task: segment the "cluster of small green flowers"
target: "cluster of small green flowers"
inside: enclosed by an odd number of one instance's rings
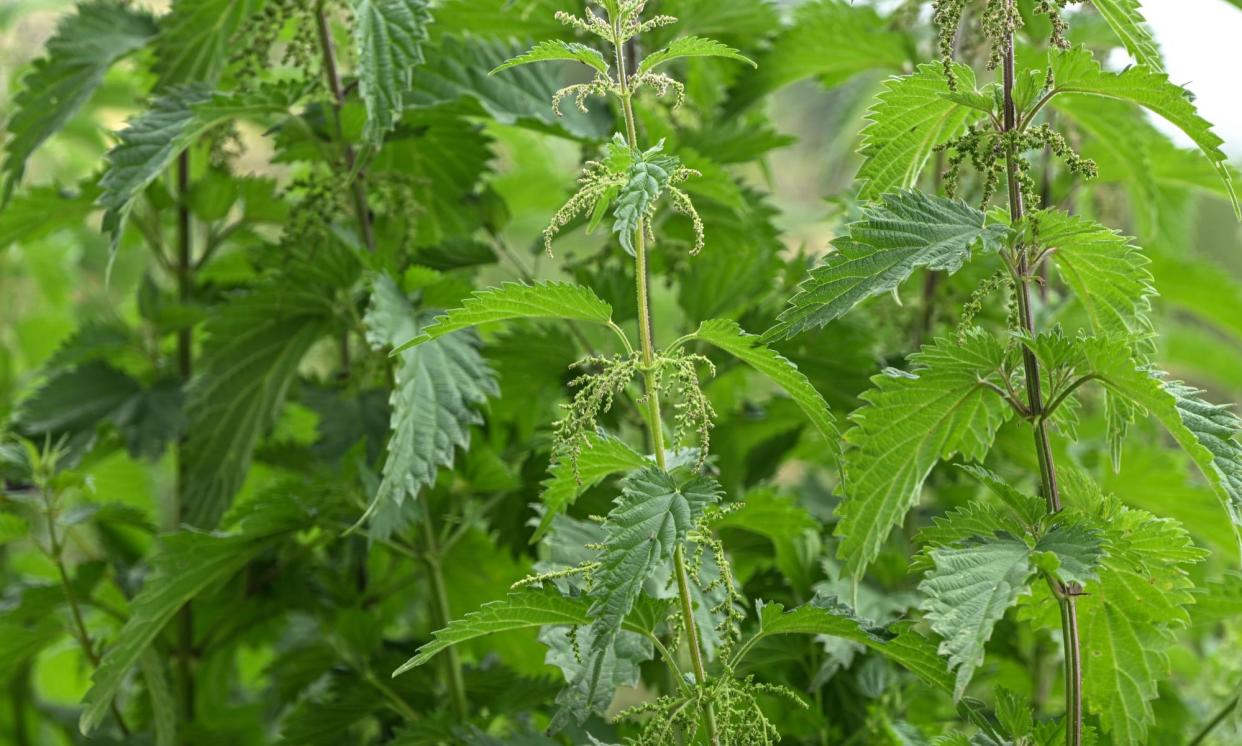
[[[692,578],[700,587],[705,597],[721,588],[725,593],[721,601],[710,609],[710,613],[721,618],[715,629],[722,638],[718,658],[727,659],[734,645],[740,637],[742,623],[745,619],[746,600],[738,590],[723,544],[713,533],[711,528],[721,517],[742,507],[742,502],[727,506],[711,507],[697,522],[692,536],[695,547],[687,568]],[[714,561],[719,571],[718,576],[704,585],[701,575],[706,549],[711,550]]]
[[[1052,29],[1049,41],[1050,45],[1059,49],[1068,49],[1070,44],[1066,35],[1068,30],[1068,23],[1064,20],[1062,12],[1069,4],[1082,2],[1080,0],[1036,0],[1034,8],[1035,12],[1044,15],[1049,19]]]
[[[617,90],[616,84],[608,78],[597,72],[595,77],[591,82],[571,85],[560,89],[554,93],[551,104],[553,112],[557,117],[563,117],[562,104],[565,99],[572,96],[577,110],[587,114],[589,110],[586,104],[586,99],[591,96],[605,96]]]
[[[417,178],[408,174],[391,171],[368,173],[367,178],[369,205],[376,213],[387,216],[392,219],[405,219],[405,230],[400,240],[401,255],[412,254],[415,248],[417,218],[424,210],[417,197],[417,189],[420,183]]]
[[[203,135],[208,145],[209,163],[219,168],[224,168],[244,155],[245,147],[235,121],[229,120],[213,127]]]
[[[302,72],[308,80],[318,77],[319,68],[318,64],[319,54],[315,17],[316,9],[314,4],[296,0],[271,0],[247,22],[244,32],[236,42],[237,50],[232,56],[232,61],[239,66],[239,79],[243,85],[252,85],[263,78],[270,67],[274,49],[285,29],[292,25],[294,29],[292,37],[285,46],[281,58],[282,63]]]
[[[947,194],[955,198],[960,188],[961,167],[968,161],[982,178],[981,204],[986,207],[996,192],[1010,159],[1014,162],[1019,188],[1027,205],[1038,205],[1040,200],[1038,187],[1031,173],[1031,166],[1023,153],[1046,148],[1063,161],[1070,173],[1088,179],[1095,178],[1098,170],[1094,161],[1082,157],[1072,149],[1066,139],[1047,125],[1001,132],[985,125],[976,125],[961,136],[940,146],[936,149],[948,153],[944,182]]]
[[[682,83],[662,73],[648,72],[631,79],[631,90],[636,91],[644,86],[652,88],[656,95],[662,98],[667,96],[670,90],[674,92],[675,96],[672,108],[677,111],[685,102],[686,90]]]
[[[985,300],[994,293],[1000,290],[1008,291],[1013,285],[1012,275],[1008,269],[1000,269],[988,278],[975,289],[968,302],[963,305],[956,327],[956,336],[960,344],[964,344],[967,331],[973,327],[975,318],[983,309]]]
[[[1024,26],[1017,2],[1013,0],[986,0],[979,18],[982,37],[988,41],[987,70],[995,69],[1001,62],[1015,33]],[[950,88],[956,90],[956,80],[951,66],[954,56],[955,39],[970,0],[936,0],[933,4],[933,23],[936,29],[939,55],[943,63]],[[1035,0],[1034,11],[1048,18],[1051,26],[1049,42],[1054,48],[1065,49],[1070,46],[1066,35],[1068,26],[1061,12],[1068,5],[1082,0]]]
[[[289,219],[282,236],[282,242],[287,245],[316,246],[327,240],[331,234],[333,221],[345,213],[347,207],[340,177],[325,166],[321,165],[293,179],[285,191],[286,195],[297,196],[296,202],[290,211]]]
[[[654,361],[653,382],[654,394],[661,396],[672,395],[676,401],[672,444],[675,449],[684,445],[687,432],[696,432],[698,447],[696,469],[703,467],[710,445],[710,434],[714,423],[715,413],[709,399],[702,390],[698,374],[698,366],[703,365],[711,376],[715,376],[715,366],[705,356],[678,351],[669,355],[662,354]],[[650,396],[653,392],[649,392],[644,396]]]
[[[575,478],[581,483],[578,463],[583,447],[590,447],[590,436],[598,431],[598,417],[611,410],[616,394],[620,393],[633,379],[641,364],[641,357],[637,352],[626,356],[616,355],[612,357],[594,356],[575,363],[574,368],[596,367],[597,371],[582,374],[570,382],[570,386],[577,389],[571,403],[561,405],[565,412],[563,417],[554,423],[553,463],[568,457],[572,466]]]
[[[703,221],[691,199],[687,193],[677,187],[670,187],[668,191],[670,203],[674,210],[678,213],[686,216],[691,220],[694,240],[693,244],[689,253],[694,256],[701,252],[705,245],[705,230]]]
[[[646,0],[624,0],[620,4],[619,24],[621,35],[620,40],[614,40],[613,30],[606,18],[592,11],[589,6],[584,16],[580,17],[565,11],[557,11],[553,16],[558,22],[582,32],[595,35],[611,43],[617,41],[622,44],[637,35],[676,23],[678,19],[667,15],[656,15],[644,21],[640,18],[646,4]],[[603,9],[604,3],[599,0],[591,0],[591,4]]]
[[[543,232],[545,249],[549,257],[553,255],[552,242],[564,227],[581,214],[595,212],[601,200],[610,200],[616,191],[624,187],[628,179],[626,174],[613,172],[607,164],[596,161],[588,161],[578,182],[580,186],[578,191],[556,212]]]

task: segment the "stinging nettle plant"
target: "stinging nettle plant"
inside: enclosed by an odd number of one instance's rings
[[[879,374],[847,433],[837,551],[856,584],[916,503],[933,466],[951,458],[996,498],[956,508],[921,531],[912,570],[922,573],[922,610],[954,675],[953,698],[962,701],[996,624],[1017,604],[1020,621],[1059,632],[1063,666],[1064,722],[1032,721],[1028,705],[1001,689],[996,709],[1001,727],[975,722],[993,738],[1016,743],[1145,743],[1175,632],[1189,624],[1188,606],[1194,602],[1189,570],[1206,556],[1176,521],[1124,506],[1066,458],[1083,406],[1102,406],[1108,429],[1103,459],[1119,469],[1129,429],[1139,416],[1151,415],[1186,450],[1213,489],[1235,534],[1242,526],[1242,419],[1154,368],[1150,297],[1155,293],[1147,259],[1130,240],[1092,220],[1046,204],[1032,158],[1042,152],[1060,160],[1068,178],[1094,179],[1097,165],[1077,154],[1048,112],[1085,97],[1110,99],[1146,108],[1180,128],[1203,151],[1238,208],[1220,140],[1198,113],[1186,92],[1169,82],[1149,34],[1131,3],[1093,3],[1140,63],[1119,73],[1106,71],[1087,48],[1070,44],[1063,2],[936,0],[932,14],[942,60],[888,81],[863,136],[863,197],[874,200],[802,285],[766,339],[781,339],[834,322],[867,297],[894,291],[918,269],[953,274],[971,262],[997,268],[966,303],[955,335],[934,340],[909,358],[908,367]],[[1017,462],[1033,470],[1038,493],[1026,493],[1022,477],[1004,478],[996,472],[1015,473],[1012,449],[993,448],[999,431],[1015,421],[1025,424],[1034,450]],[[1017,65],[1025,9],[1051,29],[1047,52],[1032,69]],[[976,34],[986,39],[981,60],[998,82],[978,86],[973,68],[954,59],[958,39]],[[935,152],[942,153],[944,197],[912,188]],[[974,320],[985,304],[1004,294],[1000,335]],[[1083,307],[1085,322],[1049,322],[1075,303]],[[1046,286],[1057,280],[1069,290],[1063,297],[1047,297]],[[980,209],[956,199],[976,195]]]

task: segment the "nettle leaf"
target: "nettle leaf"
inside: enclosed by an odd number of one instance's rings
[[[808,589],[812,582],[812,566],[820,555],[819,524],[809,511],[795,500],[772,489],[761,489],[748,492],[740,507],[713,521],[712,526],[718,529],[727,528],[750,532],[767,538],[773,546],[773,562],[795,591],[802,592]]]
[[[579,654],[583,648],[596,649],[601,632],[592,627],[582,628],[572,635],[569,629],[555,627],[542,630],[538,638],[549,648],[544,662],[560,668],[568,684],[555,697],[558,708],[552,719],[547,731],[556,732],[573,722],[581,723],[593,713],[602,714],[606,713],[620,687],[633,687],[639,684],[641,677],[640,665],[654,657],[654,647],[649,638],[627,631],[618,633],[607,648],[590,657]]]
[[[661,155],[664,146],[662,142],[642,153],[640,157],[634,157],[629,166],[626,184],[621,189],[615,200],[613,231],[628,254],[635,256],[634,240],[641,223],[654,209],[655,204],[667,189],[674,174],[680,165],[680,161],[674,156]]]
[[[439,336],[431,342],[401,352],[390,401],[392,434],[379,488],[369,511],[372,533],[385,537],[402,524],[402,509],[406,499],[414,500],[425,486],[433,484],[439,467],[452,468],[456,450],[469,447],[470,427],[483,422],[478,410],[489,397],[499,394],[494,373],[479,354],[477,341],[468,331],[448,336]],[[379,350],[419,334],[419,318],[406,297],[389,277],[380,275],[373,284],[372,302],[364,320],[368,341]]]
[[[859,195],[861,200],[876,200],[889,191],[914,187],[936,148],[960,134],[970,125],[982,118],[985,114],[954,99],[941,63],[924,63],[912,74],[888,79],[866,116],[867,124],[862,131],[860,153],[865,159],[858,172],[858,179],[863,182]],[[975,75],[973,69],[959,63],[952,63],[959,92],[975,89]]]
[[[100,182],[102,192],[98,204],[104,209],[103,228],[111,237],[112,251],[118,247],[133,202],[147,186],[160,176],[176,157],[203,134],[220,123],[239,118],[260,118],[287,112],[301,96],[300,86],[285,85],[264,87],[255,91],[231,94],[213,93],[205,85],[196,83],[173,89],[153,101],[149,110],[131,120],[117,135],[119,143],[107,153],[108,168]]]
[[[1044,211],[1035,216],[1040,244],[1054,249],[1052,256],[1063,280],[1073,289],[1077,301],[1085,309],[1093,331],[1101,335],[1113,335],[1135,339],[1144,348],[1150,348],[1149,338],[1155,333],[1148,314],[1151,308],[1150,299],[1156,292],[1146,256],[1124,236],[1091,220],[1058,211]]]
[[[554,519],[559,515],[564,514],[574,501],[589,489],[611,476],[627,473],[650,465],[649,459],[636,452],[621,440],[610,435],[588,435],[588,441],[577,457],[576,465],[565,459],[556,463],[550,469],[551,476],[543,482],[542,502],[545,511],[531,540],[531,544],[539,541],[552,527]]]
[[[740,81],[730,103],[730,108],[739,109],[751,106],[773,91],[799,80],[814,77],[827,86],[838,85],[858,74],[875,70],[900,71],[910,58],[911,40],[905,35],[890,29],[886,20],[871,7],[839,0],[817,0],[798,6],[788,29],[775,38],[770,49],[758,59],[757,70]]]
[[[610,67],[601,52],[583,44],[558,40],[548,40],[538,44],[526,53],[511,58],[491,70],[489,74],[494,74],[515,67],[536,62],[549,61],[560,61],[579,62],[588,66],[604,76],[608,76]]]
[[[555,319],[585,321],[606,324],[611,322],[612,307],[588,288],[561,282],[542,282],[531,285],[508,282],[499,287],[477,291],[463,301],[462,306],[437,317],[414,337],[400,341],[392,354],[396,354],[450,333],[483,324],[518,319]]]
[[[60,230],[71,229],[81,229],[87,222],[87,218],[94,210],[98,192],[92,184],[76,194],[66,193],[54,187],[39,187],[27,189],[6,203],[0,211],[0,248],[8,248],[12,243],[34,241]]]
[[[1120,39],[1123,45],[1139,64],[1144,65],[1153,71],[1163,71],[1164,61],[1155,39],[1146,25],[1146,21],[1141,13],[1139,0],[1092,0],[1092,4]]]
[[[313,525],[315,512],[281,488],[259,496],[242,512],[234,530],[227,533],[180,532],[163,536],[150,561],[154,570],[130,605],[130,615],[114,643],[109,646],[92,678],[92,686],[83,699],[85,707],[79,723],[82,734],[87,735],[101,723],[128,673],[180,608],[204,590],[236,574],[260,552],[292,533]]]
[[[439,653],[452,646],[487,635],[533,627],[556,626],[583,626],[590,623],[589,602],[585,597],[575,598],[563,595],[552,584],[542,588],[529,589],[511,593],[505,599],[485,604],[479,609],[451,622],[444,628],[433,633],[433,640],[419,648],[416,655],[391,673],[394,677],[426,663]]]
[[[893,371],[873,378],[876,387],[862,396],[867,404],[851,416],[856,425],[846,433],[845,486],[846,498],[837,510],[841,518],[834,533],[842,539],[837,552],[848,574],[858,578],[879,552],[886,538],[918,500],[924,480],[937,462],[959,453],[968,460],[982,460],[1010,410],[997,394],[987,389],[980,381],[996,381],[1006,356],[1005,348],[981,330],[969,333],[960,345],[941,338],[910,358],[910,373]]]
[[[45,55],[33,63],[31,71],[22,78],[21,89],[11,100],[3,168],[4,183],[0,195],[0,205],[6,205],[23,176],[27,159],[46,140],[60,130],[91,97],[112,65],[143,46],[156,32],[155,21],[150,14],[112,0],[94,0],[77,6],[75,13],[62,19],[45,48]]]
[[[315,264],[302,264],[262,286],[219,307],[205,325],[206,340],[187,393],[188,437],[183,450],[184,477],[182,499],[185,520],[193,526],[212,528],[245,480],[255,448],[265,432],[275,422],[300,363],[314,343],[330,331],[335,314],[333,299],[338,289],[352,284],[359,270],[351,255],[321,247]]]
[[[938,651],[948,658],[950,670],[957,670],[953,698],[960,700],[976,669],[983,663],[986,644],[995,625],[1028,589],[1028,582],[1038,568],[1061,580],[1083,583],[1096,578],[1095,571],[1103,554],[1103,542],[1098,533],[1080,526],[1053,529],[1039,540],[1033,549],[1023,539],[1004,533],[970,537],[958,546],[933,548],[929,553],[933,566],[918,588],[929,597],[921,605],[932,628],[943,640]]]
[[[907,627],[889,629],[857,616],[851,608],[833,596],[819,594],[810,602],[786,611],[780,603],[758,603],[759,629],[739,647],[735,660],[741,660],[753,645],[771,636],[788,634],[825,635],[862,644],[901,665],[917,675],[926,683],[943,691],[951,691],[952,679],[948,676],[943,662],[932,643]]]
[[[672,558],[675,549],[685,542],[687,534],[706,507],[719,501],[721,494],[719,486],[708,478],[697,476],[679,484],[667,473],[654,466],[630,475],[622,483],[622,493],[603,523],[604,536],[591,591],[593,601],[590,611],[595,633],[592,657],[598,658],[610,647],[626,616],[630,613],[648,577]]]
[[[839,440],[839,433],[827,403],[806,377],[793,362],[763,344],[759,336],[746,333],[734,320],[716,319],[703,322],[694,334],[696,338],[711,344],[732,355],[762,374],[786,391],[828,444],[835,448]]]
[[[359,93],[368,114],[363,136],[369,144],[378,145],[386,134],[393,129],[404,108],[403,95],[411,86],[414,68],[424,61],[423,45],[428,39],[427,26],[432,22],[427,0],[352,0],[354,41],[358,64]]]
[[[155,57],[154,68],[158,78],[157,88],[162,89],[189,83],[215,84],[227,65],[235,47],[235,38],[245,22],[266,5],[266,0],[173,0],[168,13],[159,19],[159,33],[155,41]]]
[[[639,75],[649,72],[662,64],[681,58],[712,57],[726,58],[744,62],[756,68],[756,63],[729,46],[713,39],[693,36],[676,38],[665,47],[647,56],[640,64],[638,68]]]
[[[824,326],[840,317],[867,298],[894,290],[918,268],[956,273],[971,256],[972,249],[978,246],[987,251],[997,251],[1009,230],[1002,225],[987,225],[983,212],[964,203],[911,190],[888,194],[877,204],[865,208],[861,220],[850,225],[847,235],[834,241],[835,252],[826,257],[824,264],[812,270],[779,318],[779,322],[764,335],[764,339],[787,338],[804,331]]]
[[[1123,100],[1146,108],[1180,129],[1197,145],[1216,170],[1227,189],[1236,211],[1242,216],[1242,210],[1232,184],[1232,175],[1226,155],[1221,148],[1223,141],[1212,129],[1212,125],[1199,115],[1186,90],[1170,82],[1166,74],[1141,65],[1132,67],[1120,73],[1105,72],[1089,50],[1077,48],[1067,52],[1052,54],[1051,65],[1055,81],[1054,93],[1059,96],[1089,95]]]

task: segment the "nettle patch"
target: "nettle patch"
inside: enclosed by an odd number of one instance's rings
[[[7,308],[0,373],[0,677],[10,695],[0,711],[4,743],[307,744],[1005,744],[1033,746],[1236,742],[1242,662],[1242,418],[1217,401],[1242,394],[1242,281],[1198,244],[1236,242],[1234,170],[1190,92],[1173,82],[1137,3],[1119,0],[945,0],[886,3],[665,0],[177,0],[158,17],[138,3],[92,0],[74,6],[16,76],[6,115],[0,236]],[[841,187],[806,226],[797,226],[809,181]],[[833,236],[830,247],[797,247],[782,228]],[[1194,147],[1180,148],[1150,117],[1177,128]]]

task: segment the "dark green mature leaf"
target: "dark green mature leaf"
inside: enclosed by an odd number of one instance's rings
[[[364,136],[369,143],[377,146],[394,126],[404,107],[403,95],[411,86],[414,68],[424,61],[423,45],[428,37],[427,28],[432,18],[426,0],[352,0],[354,41],[358,64],[359,92],[368,113]]]
[[[489,74],[494,74],[511,68],[536,62],[551,61],[581,62],[604,76],[609,74],[610,66],[600,52],[583,44],[556,40],[550,40],[539,43],[528,52],[511,58],[492,69]]]
[[[151,560],[154,570],[131,603],[130,615],[114,643],[108,647],[92,679],[93,685],[84,698],[85,709],[79,722],[83,734],[88,734],[102,722],[126,675],[181,606],[210,586],[235,574],[261,551],[290,533],[312,525],[315,514],[281,487],[258,498],[243,511],[235,529],[227,533],[206,533],[184,532],[165,535]]]
[[[152,720],[156,746],[176,746],[177,720],[176,699],[164,667],[164,662],[156,651],[149,647],[139,656],[139,664],[149,696],[152,712]]]
[[[96,424],[112,415],[141,391],[141,385],[127,374],[104,362],[91,362],[60,373],[52,378],[31,397],[22,403],[18,418],[24,431],[34,434],[49,434],[93,429]]]
[[[961,133],[969,125],[983,117],[984,113],[952,99],[943,64],[927,63],[919,66],[914,74],[888,79],[867,116],[867,124],[862,131],[860,152],[865,159],[857,178],[863,182],[859,195],[862,200],[875,200],[890,191],[915,187],[923,170],[936,148]],[[953,69],[959,91],[975,90],[974,71],[966,65],[955,63]]]
[[[214,94],[201,83],[172,89],[153,101],[150,109],[132,120],[118,134],[118,143],[107,155],[108,169],[99,183],[103,191],[98,204],[105,209],[103,229],[110,234],[113,252],[118,247],[134,199],[168,167],[174,159],[200,136],[217,124],[237,118],[262,117],[287,112],[302,95],[299,86],[266,87],[252,92],[229,94]]]
[[[610,323],[612,311],[611,306],[599,298],[589,288],[558,282],[545,282],[532,285],[513,283],[505,283],[499,287],[477,291],[458,308],[437,317],[415,337],[396,341],[395,354],[459,330],[497,321],[549,318],[595,322],[605,324]]]
[[[826,85],[837,85],[860,73],[875,70],[900,71],[909,58],[910,41],[905,35],[888,29],[885,20],[871,7],[838,0],[814,0],[798,7],[788,29],[777,37],[768,51],[759,58],[757,70],[740,81],[730,103],[730,108],[741,109],[753,105],[765,95],[793,82],[810,77],[818,78]]]
[[[867,298],[892,291],[920,267],[952,273],[960,269],[977,245],[987,252],[997,250],[1008,229],[999,225],[986,225],[984,213],[964,203],[911,190],[886,195],[881,202],[865,209],[861,220],[850,225],[846,236],[834,241],[835,252],[803,282],[774,327],[764,334],[764,339],[785,338],[830,323]]]
[[[1228,166],[1227,157],[1221,148],[1223,141],[1212,129],[1212,125],[1200,116],[1185,90],[1169,81],[1167,74],[1139,65],[1118,73],[1105,72],[1089,50],[1077,48],[1067,52],[1052,54],[1051,65],[1055,80],[1054,92],[1059,96],[1089,95],[1123,100],[1139,105],[1157,114],[1184,132],[1201,150],[1216,170],[1228,191],[1236,212],[1242,213],[1232,182],[1232,174]]]
[[[582,628],[572,635],[570,630],[558,627],[541,630],[540,639],[549,649],[545,661],[560,668],[568,683],[556,696],[557,709],[548,730],[555,733],[575,721],[581,723],[592,714],[605,714],[611,704],[619,687],[633,687],[639,685],[641,674],[640,665],[654,656],[654,647],[649,639],[629,631],[620,631],[606,649],[599,649],[601,632],[592,627]],[[581,649],[599,650],[589,657],[579,653]]]
[[[239,296],[219,308],[205,326],[206,341],[188,392],[189,435],[183,451],[184,483],[182,497],[184,518],[191,525],[208,528],[214,526],[243,482],[259,439],[275,420],[304,355],[329,330],[335,314],[334,296],[338,288],[350,286],[359,273],[354,259],[343,251],[321,246],[315,264],[301,264],[251,292]]]
[[[434,482],[439,467],[452,467],[456,449],[469,446],[470,427],[483,421],[477,409],[490,397],[499,393],[494,374],[478,352],[477,341],[468,331],[449,336],[439,336],[430,342],[401,352],[390,403],[392,409],[391,436],[381,484],[368,512],[373,534],[386,537],[400,524],[403,502],[415,499],[424,487]],[[368,341],[377,349],[388,348],[420,333],[418,315],[391,278],[381,275],[374,281],[371,307],[365,318]]]
[[[266,0],[173,0],[170,11],[159,20],[159,33],[155,42],[155,70],[158,76],[158,88],[163,89],[191,83],[202,83],[213,87],[224,70],[234,49],[235,36],[242,28],[244,23],[265,5]]]
[[[551,467],[549,478],[543,482],[543,492],[541,496],[544,512],[539,524],[531,539],[532,544],[538,541],[552,528],[554,519],[565,512],[571,504],[587,490],[611,476],[644,468],[650,464],[649,459],[639,454],[619,439],[609,435],[590,435],[587,444],[578,455],[575,464],[563,459]]]
[[[714,528],[730,528],[755,533],[768,539],[773,546],[774,563],[795,590],[801,592],[809,588],[812,580],[810,567],[818,558],[820,547],[818,532],[819,524],[811,514],[795,500],[772,489],[761,489],[748,492],[740,507],[713,521]]]
[[[857,578],[879,553],[884,541],[918,500],[924,480],[937,462],[959,453],[971,461],[984,458],[998,428],[1009,417],[1009,407],[980,381],[995,381],[1006,356],[1004,347],[981,331],[968,334],[960,345],[942,338],[910,358],[911,373],[893,371],[873,378],[876,388],[862,396],[868,403],[851,417],[857,424],[845,434],[850,447],[845,460],[845,489],[847,496],[838,509],[840,520],[834,533],[842,539],[838,551],[847,572]]]
[[[58,132],[88,100],[101,83],[107,70],[120,59],[140,48],[156,33],[155,20],[147,13],[113,0],[95,0],[77,6],[75,13],[61,20],[53,37],[47,42],[45,55],[33,63],[33,70],[22,79],[22,87],[10,103],[3,168],[4,183],[0,193],[0,206],[6,205],[23,175],[27,158],[48,138]],[[0,239],[0,246],[8,242]]]
[[[0,248],[6,248],[13,243],[33,241],[60,230],[83,227],[87,217],[94,209],[98,191],[92,185],[74,195],[51,187],[43,187],[28,189],[4,205],[0,213]]]
[[[681,58],[706,57],[721,57],[744,62],[755,68],[756,63],[740,53],[739,51],[713,39],[691,36],[676,38],[665,47],[652,53],[642,60],[638,68],[639,75],[649,72],[660,65]]]
[[[796,365],[775,351],[763,345],[758,336],[747,333],[734,321],[723,319],[704,321],[694,336],[729,353],[764,375],[785,390],[804,413],[827,443],[835,449],[839,440],[839,433],[827,403]]]
[[[1162,71],[1164,67],[1162,55],[1141,13],[1139,0],[1092,0],[1092,5],[1104,18],[1113,31],[1121,40],[1123,45],[1139,64],[1144,65],[1153,71]]]

